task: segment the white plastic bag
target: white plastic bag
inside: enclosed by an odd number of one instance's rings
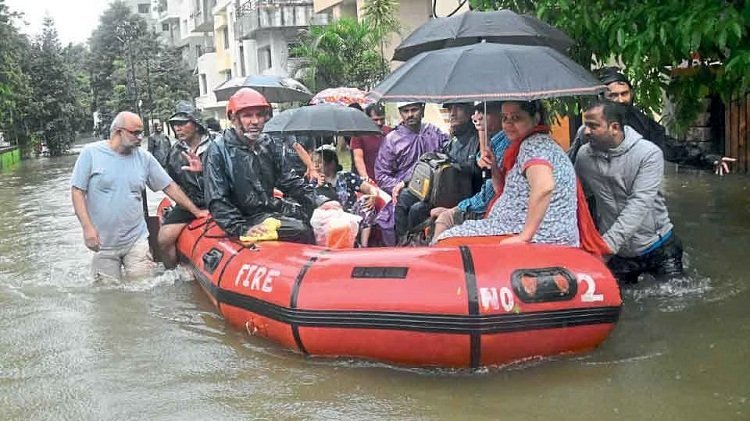
[[[331,209],[321,209],[319,208],[314,210],[310,223],[314,231],[316,242],[318,245],[336,249],[347,248],[353,248],[359,228],[359,224],[362,218],[359,216],[346,212],[339,208]]]

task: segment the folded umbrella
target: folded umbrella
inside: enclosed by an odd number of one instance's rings
[[[532,16],[524,15],[519,15],[509,10],[501,10],[488,12],[473,11],[449,17],[443,17],[432,19],[415,30],[395,49],[393,60],[404,61],[423,52],[478,43],[484,41],[492,43],[548,46],[563,51],[574,45],[574,41],[563,32]]]
[[[292,78],[269,75],[251,75],[251,76],[235,78],[226,81],[214,89],[214,93],[218,102],[227,100],[237,91],[242,88],[246,87],[254,89],[262,94],[270,103],[299,102],[307,102],[312,98],[312,94],[304,85]]]
[[[606,89],[595,76],[563,54],[549,47],[480,43],[467,46],[450,48],[422,53],[406,62],[390,74],[367,95],[375,100],[396,101],[415,101],[441,103],[452,101],[469,101],[530,100],[556,97],[586,95],[594,95]]]
[[[323,104],[315,106],[308,106],[284,111],[278,114],[266,123],[263,132],[271,134],[284,134],[318,136],[353,136],[371,134],[381,134],[380,128],[363,112],[353,108],[332,104]]]

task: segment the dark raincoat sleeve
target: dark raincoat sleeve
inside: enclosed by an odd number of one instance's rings
[[[640,133],[646,139],[657,145],[663,152],[665,160],[673,163],[703,168],[711,168],[714,162],[720,159],[719,155],[706,153],[697,147],[678,140],[668,135],[665,128],[660,124],[635,107],[632,107],[631,121],[626,121],[626,124],[630,123],[631,127]]]
[[[308,219],[311,216],[316,204],[314,188],[307,182],[295,171],[286,171],[283,164],[283,158],[280,156],[275,156],[274,159],[277,184],[277,188],[285,194],[299,203]],[[275,154],[280,155],[288,154],[290,151],[285,151],[286,145],[281,145],[281,148],[274,148]]]
[[[227,164],[225,160],[225,155],[222,151],[223,145],[212,143],[206,152],[204,171],[204,193],[206,204],[213,218],[217,223],[228,235],[236,237],[244,235],[251,226],[250,222],[244,217],[241,212],[230,200],[231,184],[231,178]]]
[[[156,141],[154,137],[155,136],[149,136],[147,139],[147,149],[153,156],[156,152]]]
[[[462,173],[470,175],[474,184],[477,189],[483,184],[481,180],[482,176],[481,168],[476,163],[476,157],[479,152],[479,138],[478,134],[473,134],[469,143],[469,147],[462,151],[462,154],[457,157],[459,162],[458,162]]]
[[[168,174],[173,180],[178,181],[177,174],[175,167],[178,163],[175,156],[173,156],[176,148],[176,146],[173,150],[171,147],[166,156],[164,166]]]

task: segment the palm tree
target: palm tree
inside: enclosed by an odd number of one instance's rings
[[[397,16],[398,10],[398,2],[395,0],[367,0],[364,7],[364,22],[368,24],[379,39],[380,55],[381,57],[382,77],[388,72],[388,60],[385,56],[385,48],[389,35],[396,33],[400,33],[402,26]]]
[[[302,78],[307,86],[316,91],[331,87],[346,86],[369,90],[380,77],[381,58],[375,50],[380,41],[379,34],[372,31],[370,26],[366,23],[347,18],[343,18],[324,26],[313,26],[303,36],[300,45],[292,49],[291,54],[295,57],[302,59],[301,64],[297,70],[302,74]]]

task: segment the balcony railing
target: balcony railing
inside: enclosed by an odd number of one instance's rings
[[[326,25],[328,21],[328,14],[314,14],[312,4],[308,1],[285,0],[277,1],[266,0],[261,2],[247,2],[257,4],[252,8],[241,8],[241,13],[238,17],[236,37],[243,39],[253,38],[258,31],[291,28],[304,28],[313,25]]]

